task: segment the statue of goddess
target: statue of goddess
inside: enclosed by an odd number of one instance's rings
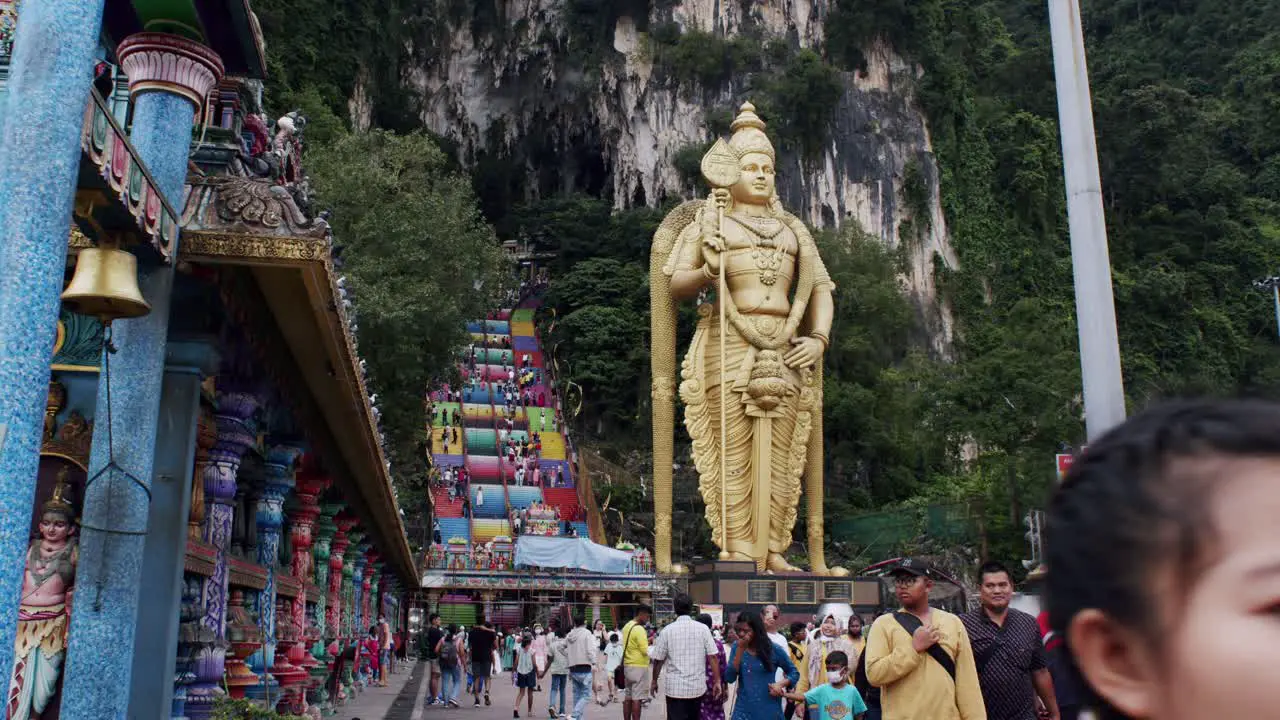
[[[688,202],[671,211],[655,234],[650,260],[656,545],[655,559],[659,572],[672,571],[670,552],[676,302],[699,298],[698,325],[683,362],[679,389],[706,512],[722,560],[754,561],[760,572],[796,571],[783,556],[791,545],[803,478],[808,499],[809,559],[815,574],[846,574],[842,568],[827,568],[823,552],[822,495],[822,358],[828,344],[833,312],[833,284],[805,224],[782,208],[775,189],[775,151],[753,106],[746,102],[732,125],[729,143],[720,141],[704,161],[704,174],[715,187],[707,199]],[[713,291],[723,308],[708,301]]]
[[[6,717],[11,720],[38,720],[55,694],[65,656],[72,589],[78,557],[78,546],[75,540],[74,508],[67,499],[66,469],[59,476],[51,499],[44,504],[39,527],[39,538],[32,541],[27,554],[15,645],[15,663],[7,700]]]

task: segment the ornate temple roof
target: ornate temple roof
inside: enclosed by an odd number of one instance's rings
[[[307,403],[318,417],[310,425],[322,424],[328,430],[321,437],[335,482],[373,536],[385,560],[411,588],[419,581],[392,486],[389,465],[381,445],[377,418],[357,351],[348,305],[334,266],[330,228],[323,219],[311,219],[302,212],[289,189],[266,178],[191,175],[181,213],[180,263],[239,266],[249,273],[295,364],[302,385],[315,403]]]

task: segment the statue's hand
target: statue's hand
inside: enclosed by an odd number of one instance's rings
[[[793,346],[783,358],[785,364],[792,369],[797,369],[811,367],[819,361],[825,347],[820,340],[810,337],[798,337],[791,340]]]
[[[725,245],[725,238],[718,232],[704,233],[702,237],[702,254],[707,271],[713,276],[718,275],[720,269],[721,253]]]

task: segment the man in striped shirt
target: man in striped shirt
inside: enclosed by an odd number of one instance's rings
[[[718,661],[718,650],[709,628],[691,618],[693,604],[689,595],[681,594],[675,597],[673,603],[677,619],[661,631],[654,645],[651,655],[653,665],[651,693],[656,694],[660,675],[665,667],[665,692],[668,720],[698,720],[703,695],[707,692],[706,663],[710,662],[712,673],[712,696],[719,699],[721,692],[720,668]]]

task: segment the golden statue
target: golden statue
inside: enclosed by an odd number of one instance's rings
[[[827,568],[823,551],[822,382],[821,367],[833,315],[833,284],[805,224],[782,208],[775,190],[775,151],[753,106],[746,102],[732,124],[730,141],[719,140],[703,160],[703,175],[714,189],[706,199],[686,202],[669,213],[655,233],[650,258],[656,557],[659,572],[683,571],[671,563],[671,501],[674,416],[676,303],[698,298],[698,325],[682,365],[679,390],[709,524],[723,560],[753,561],[760,572],[795,571],[783,555],[791,545],[803,480],[806,496],[811,572],[830,575],[848,574],[843,568]]]

